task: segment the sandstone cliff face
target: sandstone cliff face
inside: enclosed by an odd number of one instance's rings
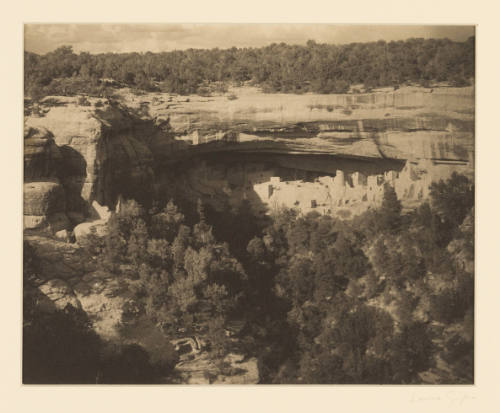
[[[68,304],[84,310],[89,316],[97,333],[106,338],[114,338],[118,333],[117,329],[120,323],[124,305],[128,301],[126,289],[123,280],[117,279],[108,273],[99,270],[95,259],[76,243],[69,243],[37,235],[25,235],[25,240],[33,247],[38,260],[38,278],[34,283],[41,298],[48,298],[45,307],[49,312],[53,307],[62,309]]]
[[[413,208],[428,197],[430,184],[457,171],[473,177],[474,139],[474,91],[470,88],[454,89],[423,90],[406,89],[392,92],[358,95],[267,95],[246,89],[236,91],[237,99],[228,101],[227,97],[171,96],[157,93],[134,96],[123,91],[123,105],[114,105],[89,98],[90,105],[80,105],[77,98],[56,98],[57,104],[45,107],[44,116],[25,117],[24,156],[24,225],[27,230],[25,237],[40,258],[40,277],[35,286],[48,310],[72,304],[88,313],[98,334],[107,338],[116,338],[124,307],[130,300],[123,282],[99,270],[95,257],[89,257],[82,246],[90,231],[102,236],[106,233],[106,224],[119,196],[142,198],[143,203],[172,189],[194,202],[200,198],[221,210],[237,207],[248,199],[256,212],[263,214],[279,206],[334,215],[341,218],[350,218],[382,203],[384,183],[392,185],[405,208]],[[232,354],[227,361],[242,373],[230,378],[218,374],[212,361],[203,356],[178,364],[177,369],[184,382],[202,383],[210,381],[203,372],[213,372],[212,382],[256,383],[258,379],[257,360],[242,361]],[[466,262],[467,247],[456,242],[452,247],[457,262]],[[56,235],[56,239],[41,234],[40,229]]]
[[[121,90],[123,106],[107,104],[97,105],[97,99],[91,99],[88,106],[79,105],[76,98],[57,98],[58,103],[47,109],[43,117],[28,116],[25,121],[25,181],[50,181],[58,177],[66,195],[64,211],[76,224],[89,215],[98,218],[92,207],[93,202],[113,208],[118,195],[153,197],[153,186],[161,187],[161,182],[155,181],[155,175],[167,173],[172,163],[200,155],[225,152],[326,155],[353,158],[446,162],[462,166],[470,175],[473,169],[474,145],[474,92],[473,88],[403,89],[391,92],[353,95],[301,95],[263,94],[252,89],[236,89],[237,100],[228,100],[226,96],[204,97],[195,96],[183,97],[154,93],[136,96]],[[436,168],[428,167],[429,181],[443,177],[442,172],[434,174]],[[30,213],[30,204],[35,197],[26,200],[26,216],[43,216]],[[337,168],[331,165],[328,172],[334,174]],[[28,218],[37,222],[43,218]],[[46,199],[48,193],[38,198]]]
[[[25,183],[23,191],[24,195],[24,224],[25,228],[34,229],[40,228],[48,225],[54,233],[66,228],[69,223],[68,219],[65,213],[66,206],[64,189],[57,180],[53,181],[46,181]]]
[[[59,208],[58,212],[65,213],[71,217],[74,225],[80,222],[87,216],[98,218],[92,205],[95,200],[101,205],[113,206],[119,193],[132,195],[133,191],[139,189],[144,192],[152,185],[153,173],[151,167],[152,157],[149,149],[135,129],[135,125],[126,112],[115,106],[107,104],[96,106],[97,100],[93,100],[89,106],[79,105],[76,98],[57,98],[57,104],[48,108],[43,116],[30,116],[25,119],[25,181],[28,185],[25,194],[25,215],[30,216],[43,216],[45,220],[52,211],[40,211],[40,202],[49,203],[56,200],[53,195],[55,183],[49,184],[57,179],[64,193],[58,192]],[[38,215],[32,209],[37,209]]]
[[[174,142],[163,139],[153,139],[152,144],[164,155],[175,152],[181,156],[183,152],[252,151],[268,151],[286,153],[320,153],[381,158],[408,159],[440,159],[468,161],[474,150],[474,89],[470,88],[439,88],[435,89],[403,88],[392,92],[352,95],[305,95],[263,94],[252,89],[236,89],[237,100],[227,100],[225,96],[205,97],[175,97],[158,94],[139,96],[124,94],[125,104],[138,110],[147,108],[149,116],[154,119],[175,138]]]
[[[40,260],[40,278],[37,283],[38,293],[47,299],[47,309],[50,310],[49,301],[57,308],[63,308],[68,304],[84,310],[92,320],[96,331],[103,337],[112,338],[117,334],[116,329],[120,321],[123,307],[127,300],[124,296],[120,282],[97,270],[97,263],[77,244],[68,242],[71,238],[83,242],[90,231],[102,236],[106,233],[106,222],[119,194],[133,196],[144,194],[153,185],[152,154],[145,142],[152,122],[142,121],[117,106],[96,104],[97,99],[91,99],[89,106],[79,105],[77,98],[52,98],[51,104],[42,111],[43,116],[29,116],[25,118],[24,161],[24,227],[28,230],[37,230],[26,233],[25,238],[33,247]],[[56,239],[46,237],[47,233],[55,235]]]
[[[354,95],[303,95],[263,94],[247,87],[235,90],[237,99],[229,100],[225,96],[203,97],[197,96],[183,97],[154,93],[137,96],[122,90],[122,105],[99,104],[97,99],[90,99],[88,106],[79,105],[77,98],[51,98],[58,103],[44,109],[44,117],[29,116],[25,120],[25,183],[37,182],[25,190],[25,222],[27,228],[47,227],[53,231],[79,224],[87,217],[91,220],[102,219],[92,205],[103,205],[113,208],[119,195],[130,197],[142,196],[146,205],[154,196],[154,191],[164,191],[167,186],[179,186],[179,180],[163,179],[177,162],[220,153],[245,153],[283,155],[277,163],[295,164],[295,169],[312,170],[333,176],[349,167],[331,157],[410,161],[413,166],[425,163],[425,172],[417,184],[407,179],[398,179],[397,192],[410,201],[425,199],[427,185],[434,180],[443,179],[457,169],[472,176],[474,152],[474,88],[401,89],[396,91]],[[379,197],[358,188],[360,201],[376,205]],[[343,189],[332,195],[336,202],[352,202]],[[275,190],[273,202],[290,206],[286,196],[280,198]],[[51,214],[58,214],[53,225],[49,226]],[[399,173],[401,168],[386,168],[381,175],[391,170]],[[308,159],[288,155],[312,155]],[[303,205],[314,199],[308,195]],[[65,191],[63,197],[57,185]],[[366,175],[380,175],[380,171]]]
[[[111,104],[108,100],[90,99],[83,103],[77,98],[61,97],[45,99],[41,116],[30,115],[25,118],[25,227],[29,229],[47,228],[52,232],[69,229],[85,220],[98,220],[100,225],[105,223],[98,211],[101,205],[113,209],[119,196],[139,198],[146,205],[160,192],[173,187],[186,192],[201,185],[192,195],[207,192],[201,184],[189,177],[190,171],[200,157],[237,153],[273,156],[275,164],[293,169],[320,172],[326,177],[361,172],[368,179],[380,180],[390,171],[400,174],[403,164],[366,171],[352,168],[352,158],[384,162],[396,161],[409,162],[408,167],[426,172],[410,174],[412,179],[400,178],[389,180],[403,198],[417,202],[425,198],[428,185],[435,180],[446,178],[454,169],[472,176],[474,153],[474,88],[445,88],[427,89],[406,87],[395,91],[352,95],[304,95],[264,94],[250,88],[240,88],[233,91],[237,98],[230,100],[225,96],[204,97],[196,96],[184,97],[153,93],[138,96],[121,89],[121,104]],[[357,201],[376,205],[379,197],[369,185],[353,189],[337,186],[334,194],[330,188],[324,196],[338,204]],[[270,203],[296,204],[289,196],[277,196],[292,187],[300,197],[308,185],[298,184],[275,189]],[[267,189],[253,188],[261,201],[269,197],[269,183],[260,180],[250,184],[263,184]],[[233,182],[232,195],[226,190],[221,192],[233,199],[246,197],[245,191],[238,195],[234,187],[243,186]],[[225,171],[219,189],[230,186],[232,172]],[[81,236],[96,225],[87,223],[76,231]],[[185,162],[180,173],[173,177],[171,171],[180,162]],[[306,193],[303,204],[319,201]],[[326,212],[332,209],[329,201],[323,202]]]
[[[314,209],[310,204],[321,204],[324,213],[337,211],[346,216],[361,212],[380,203],[385,181],[395,187],[398,194],[409,208],[426,199],[430,182],[448,178],[454,170],[472,176],[474,164],[474,88],[445,88],[427,89],[406,87],[395,91],[353,95],[305,95],[263,94],[248,87],[233,90],[238,99],[228,100],[225,96],[203,97],[196,96],[182,97],[155,93],[139,96],[124,92],[123,98],[127,106],[152,119],[163,132],[152,136],[150,144],[157,164],[157,190],[177,184],[170,179],[160,182],[179,159],[188,161],[176,170],[177,183],[188,198],[199,197],[219,208],[229,204],[233,206],[243,199],[254,199],[256,204],[296,206],[297,199],[303,212]],[[274,164],[300,170],[322,172],[325,179],[344,171],[349,177],[343,186],[317,187],[289,178],[286,186],[269,189],[272,183],[258,177],[235,183],[233,177],[243,174],[248,177],[252,174],[229,167],[222,172],[214,168],[200,168],[200,159],[224,153],[229,153],[220,163],[225,164],[235,154],[254,154],[258,157],[272,156]],[[352,170],[352,159],[379,161],[381,165],[394,160],[403,161],[400,165],[386,165],[382,171],[378,168]],[[353,187],[351,175],[357,172],[364,174],[367,182]],[[268,181],[273,176],[280,176],[269,169]],[[367,185],[369,180],[375,180],[376,185]],[[246,186],[252,193],[242,190]]]
[[[313,210],[347,218],[380,204],[385,182],[392,184],[406,208],[415,206],[427,197],[430,182],[448,177],[454,169],[472,177],[474,148],[474,92],[471,88],[424,90],[405,89],[392,92],[358,95],[267,95],[246,89],[235,91],[237,99],[229,100],[224,96],[208,97],[183,97],[154,93],[137,96],[123,92],[121,106],[89,98],[90,105],[80,105],[77,98],[54,98],[58,103],[47,106],[42,115],[25,117],[24,196],[25,229],[46,229],[68,240],[68,228],[80,243],[91,230],[103,235],[106,231],[106,221],[119,196],[150,198],[173,188],[194,201],[201,198],[219,208],[236,207],[245,199],[251,200],[258,212],[264,213],[275,206],[299,207],[304,213]],[[113,337],[126,299],[119,282],[98,271],[94,261],[82,255],[82,249],[78,245],[35,235],[26,235],[42,260],[42,278],[39,283],[40,292],[61,308],[68,303],[82,308],[91,315],[100,334]]]
[[[57,177],[59,173],[58,169],[62,158],[58,147],[55,143],[52,134],[45,128],[38,129],[30,128],[26,128],[24,135],[24,181],[36,180],[40,178]]]

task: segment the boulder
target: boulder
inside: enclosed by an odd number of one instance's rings
[[[41,182],[30,182],[24,184],[24,229],[40,229],[48,227],[52,233],[71,228],[71,223],[64,212],[65,208],[65,191],[59,182],[55,181],[45,181]]]
[[[47,221],[46,216],[42,215],[43,216],[33,215],[24,215],[23,218],[23,223],[24,229],[37,229],[45,227],[47,225]]]
[[[63,241],[69,241],[69,232],[65,229],[64,229],[55,233],[56,238],[57,238]]]
[[[110,209],[106,206],[101,206],[95,199],[92,203],[92,214],[97,217],[101,220],[107,221],[110,217],[111,213]]]
[[[97,220],[88,222],[84,222],[78,225],[74,229],[74,235],[77,243],[83,243],[87,237],[91,234],[95,235],[98,237],[104,237],[107,233],[107,229],[106,222],[108,221],[100,219],[101,220]]]
[[[46,216],[60,212],[64,212],[65,208],[65,193],[63,188],[58,182],[52,181],[46,181],[44,182],[32,182],[24,184],[24,215],[35,216]]]
[[[59,309],[64,309],[68,304],[78,309],[82,308],[81,304],[77,297],[73,295],[67,295],[54,302],[55,306]]]
[[[32,245],[39,260],[39,277],[46,281],[56,277],[65,280],[75,278],[80,278],[85,274],[95,270],[96,263],[88,255],[85,250],[74,243],[68,243],[57,239],[53,239],[37,235],[25,235],[25,239]]]
[[[38,287],[41,292],[45,295],[52,301],[53,301],[57,308],[61,309],[65,308],[67,304],[69,304],[76,308],[81,308],[81,304],[74,294],[70,286],[64,281],[60,279],[52,279],[47,282],[43,284]]]
[[[64,296],[72,293],[72,290],[68,284],[64,281],[60,279],[52,279],[39,286],[40,291],[48,297],[53,301],[56,301]]]
[[[61,160],[61,153],[53,138],[53,134],[43,127],[37,128],[28,127],[25,131],[24,136],[24,180],[27,181],[50,177],[57,177]]]

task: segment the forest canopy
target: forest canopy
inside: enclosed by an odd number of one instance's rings
[[[107,93],[103,79],[113,80],[114,84],[146,91],[158,91],[181,94],[205,94],[215,85],[219,91],[224,91],[228,84],[241,84],[245,82],[262,88],[263,92],[302,93],[306,92],[325,93],[345,93],[353,85],[364,84],[365,88],[396,86],[409,81],[426,85],[431,81],[445,81],[455,86],[467,86],[475,73],[475,37],[470,37],[466,42],[457,42],[446,39],[410,39],[403,41],[384,41],[338,45],[317,43],[311,40],[304,46],[281,43],[259,48],[195,49],[157,53],[114,53],[92,54],[87,52],[75,53],[70,46],[63,46],[44,55],[39,55],[26,51],[24,57],[24,79],[25,95],[35,99],[48,95],[66,95],[85,94],[101,96]]]
[[[431,184],[431,199],[412,212],[404,213],[392,187],[386,186],[382,206],[346,221],[315,213],[303,215],[289,209],[278,209],[262,227],[245,206],[233,217],[227,212],[223,220],[200,201],[191,217],[171,200],[161,208],[144,209],[134,200],[126,200],[108,222],[108,233],[103,240],[92,236],[83,247],[98,258],[102,270],[125,283],[132,299],[122,315],[121,324],[123,333],[146,323],[161,328],[161,344],[179,335],[203,337],[212,358],[217,359],[234,352],[258,359],[261,383],[413,384],[422,382],[425,375],[435,376],[438,383],[473,383],[474,372],[474,184],[464,176],[453,174],[449,180]],[[29,282],[37,273],[37,259],[29,245],[25,245],[24,382],[90,382],[113,383],[172,382],[176,360],[168,346],[149,348],[121,346],[119,350],[104,351],[112,343],[102,343],[92,331],[84,313],[69,309],[46,315],[31,304]],[[243,327],[232,337],[226,333],[235,321]],[[62,345],[73,349],[69,354],[59,350]],[[236,225],[237,221],[254,223],[248,227]],[[233,236],[235,226],[239,233],[238,239]]]

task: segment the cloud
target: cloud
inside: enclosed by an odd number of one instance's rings
[[[305,44],[307,40],[312,39],[318,42],[333,43],[344,43],[383,40],[403,40],[411,37],[438,38],[447,37],[454,40],[462,41],[474,34],[474,26],[442,26],[350,25],[300,24],[27,24],[25,28],[25,50],[43,54],[63,45],[71,45],[76,52],[87,51],[92,53],[111,52],[155,52],[193,48],[259,47],[273,43]]]

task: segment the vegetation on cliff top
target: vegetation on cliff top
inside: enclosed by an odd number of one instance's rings
[[[456,86],[464,86],[474,77],[475,38],[471,37],[466,42],[456,42],[446,39],[409,39],[405,41],[354,43],[343,45],[320,44],[310,40],[305,47],[281,43],[259,48],[199,49],[158,53],[121,53],[91,54],[83,52],[76,55],[68,45],[44,55],[25,52],[24,65],[24,79],[25,95],[35,99],[48,95],[65,95],[84,94],[103,96],[111,92],[104,79],[111,79],[121,85],[147,91],[159,90],[165,92],[183,94],[206,94],[212,91],[224,92],[228,83],[250,82],[260,87],[266,92],[303,93],[310,91],[320,93],[345,93],[351,85],[364,84],[366,88],[382,86],[396,86],[407,81],[419,82],[425,85],[430,81],[446,81]]]

